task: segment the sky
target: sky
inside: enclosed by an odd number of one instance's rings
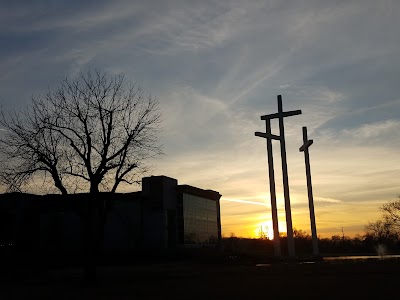
[[[178,179],[179,183],[218,191],[221,195],[221,213],[223,236],[257,237],[260,230],[270,233],[272,228],[265,138],[254,137],[254,132],[266,130],[260,116],[277,112],[277,95],[282,95],[284,111],[302,109],[302,114],[284,119],[293,226],[310,233],[310,227],[304,157],[299,148],[302,144],[302,127],[307,125],[309,138],[314,140],[310,153],[317,231],[321,237],[362,234],[366,224],[380,217],[379,208],[383,203],[397,199],[400,192],[400,98],[399,94],[400,78],[400,1],[288,1],[226,1],[176,1],[172,0],[148,1],[106,1],[45,0],[41,1],[0,1],[0,103],[5,110],[21,109],[29,105],[31,96],[39,95],[58,84],[64,77],[74,77],[79,71],[100,68],[111,73],[123,73],[159,100],[163,116],[162,142],[165,154],[154,161],[153,175],[164,175]],[[280,232],[286,231],[279,142],[273,141]],[[278,126],[275,120],[272,124],[273,133],[279,135]]]

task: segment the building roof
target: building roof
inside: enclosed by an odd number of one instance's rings
[[[216,201],[220,199],[221,196],[222,195],[217,192],[212,190],[205,190],[195,187],[188,185],[178,185],[177,188],[177,192],[180,193],[184,193],[200,197]]]

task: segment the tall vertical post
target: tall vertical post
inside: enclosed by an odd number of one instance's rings
[[[281,152],[282,172],[283,182],[284,196],[286,216],[287,233],[288,247],[288,253],[289,257],[295,257],[295,248],[293,232],[291,211],[290,198],[289,186],[287,166],[286,149],[284,134],[283,110],[282,105],[282,100],[281,95],[278,95],[278,104],[279,124]]]
[[[275,181],[274,170],[274,165],[272,148],[271,129],[271,121],[269,118],[266,122],[266,133],[268,137],[266,138],[267,144],[268,165],[269,167],[269,182],[271,202],[271,208],[273,228],[274,237],[273,238],[274,250],[274,254],[277,258],[281,256],[280,240],[279,232],[278,219],[276,199]]]
[[[261,116],[261,120],[266,120],[267,133],[255,132],[255,136],[266,138],[267,140],[268,159],[270,175],[271,206],[272,210],[274,224],[274,241],[277,234],[279,237],[278,226],[278,221],[276,207],[276,201],[275,184],[272,153],[272,139],[281,141],[281,153],[282,169],[286,217],[287,228],[288,244],[288,253],[290,257],[295,257],[295,251],[292,225],[290,201],[288,177],[287,170],[286,149],[285,142],[283,118],[286,117],[298,115],[302,113],[301,110],[283,112],[281,95],[278,95],[278,113]],[[271,134],[270,120],[279,118],[279,128],[280,132],[279,136]]]
[[[307,127],[303,127],[303,144],[298,151],[304,152],[307,183],[308,197],[309,203],[310,221],[311,225],[312,239],[313,255],[317,256],[319,255],[318,242],[316,227],[314,207],[313,195],[311,175],[309,155],[309,148],[312,144],[314,140],[308,140],[307,133]]]

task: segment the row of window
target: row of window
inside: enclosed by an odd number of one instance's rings
[[[215,201],[191,195],[185,194],[183,196],[184,233],[184,244],[216,244],[218,240],[217,204]]]

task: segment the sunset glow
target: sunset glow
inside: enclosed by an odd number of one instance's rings
[[[257,223],[256,229],[254,235],[255,238],[266,238],[270,240],[273,240],[274,235],[272,221],[265,221],[258,224]]]

